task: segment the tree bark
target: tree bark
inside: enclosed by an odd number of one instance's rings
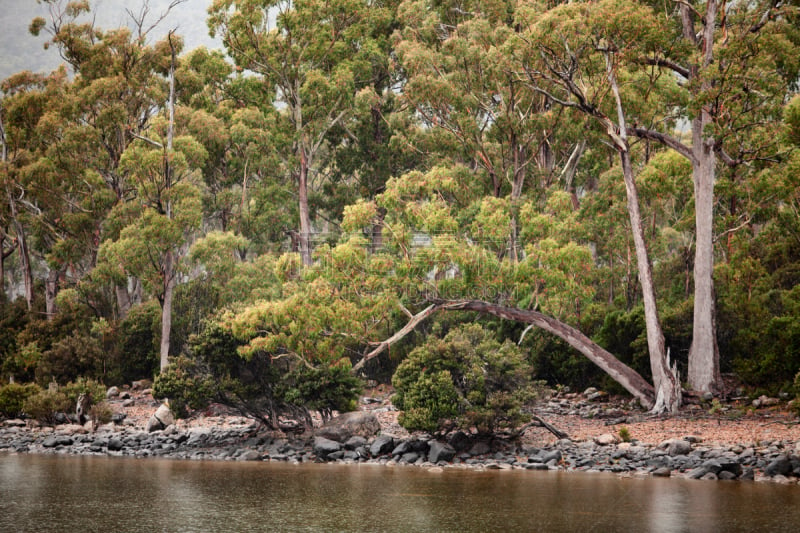
[[[305,152],[301,147],[301,159],[298,180],[298,191],[300,227],[299,238],[300,254],[304,265],[309,266],[312,264],[310,241],[311,226],[308,199],[308,185],[309,163]]]
[[[652,266],[647,248],[640,210],[638,191],[634,177],[627,134],[627,125],[618,85],[610,57],[606,56],[609,81],[616,104],[618,118],[617,127],[620,133],[615,144],[620,158],[626,190],[627,205],[636,255],[638,276],[643,297],[646,332],[651,370],[655,391],[656,401],[653,407],[653,412],[677,412],[681,402],[681,385],[676,371],[670,368],[663,332],[660,323],[652,271]]]
[[[713,147],[713,141],[703,137],[702,133],[705,127],[710,121],[707,111],[703,110],[700,117],[694,121],[693,134],[693,149],[697,163],[693,169],[695,204],[696,228],[696,242],[694,266],[694,295],[693,336],[689,354],[688,381],[691,389],[702,392],[715,392],[720,381],[719,356],[716,340],[715,309],[713,277],[714,262],[713,249],[713,222],[714,188],[716,158]]]
[[[716,170],[716,157],[713,138],[707,136],[707,129],[714,123],[709,107],[713,103],[706,103],[692,122],[692,146],[696,225],[696,241],[694,271],[694,296],[693,337],[689,355],[688,381],[691,388],[703,392],[712,392],[716,390],[720,381],[719,356],[716,340],[715,311],[713,280],[714,259],[713,254],[713,223],[714,185]],[[704,71],[714,68],[714,42],[717,14],[721,6],[717,0],[708,0],[704,16],[702,38],[698,41],[694,36],[694,27],[686,5],[680,8],[688,13],[683,17],[684,35],[690,35],[694,44],[699,47],[699,63],[690,68],[690,78],[697,78]],[[702,81],[698,90],[702,93],[712,90],[711,81],[707,78]]]
[[[405,327],[371,352],[352,368],[354,372],[359,371],[367,360],[375,357],[413,330],[416,325],[432,314],[440,310],[451,311],[475,311],[522,323],[531,324],[557,336],[580,352],[640,401],[642,405],[649,409],[654,407],[656,398],[653,387],[640,375],[576,329],[556,319],[534,311],[510,308],[476,300],[464,301],[436,301],[420,313],[414,316]]]
[[[60,273],[58,269],[50,268],[45,281],[45,312],[47,320],[52,321],[57,311],[55,302],[59,287],[59,279]]]
[[[174,274],[173,253],[168,251],[164,266],[164,291],[162,305],[160,354],[160,370],[162,371],[169,365],[169,358],[171,327],[172,308],[175,278]]]

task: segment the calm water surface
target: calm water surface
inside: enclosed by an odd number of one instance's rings
[[[102,532],[155,531],[182,532],[206,531],[443,532],[541,531],[546,532],[707,532],[800,531],[800,486],[692,481],[673,479],[625,479],[599,474],[513,471],[478,472],[447,470],[439,474],[416,468],[367,465],[293,465],[270,463],[205,462],[0,454],[0,532],[27,532],[60,531]]]

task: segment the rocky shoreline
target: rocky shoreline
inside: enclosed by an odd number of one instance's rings
[[[620,442],[617,436],[609,433],[579,442],[563,439],[537,447],[499,439],[488,442],[460,430],[438,440],[428,435],[396,436],[378,432],[380,425],[374,414],[360,410],[317,429],[312,436],[289,438],[278,434],[260,431],[258,426],[243,418],[236,418],[224,427],[179,427],[172,425],[165,429],[149,432],[140,427],[111,423],[92,430],[83,426],[66,424],[54,427],[28,427],[24,421],[6,420],[0,428],[0,452],[103,456],[154,457],[190,460],[276,461],[294,463],[366,463],[390,465],[412,465],[429,469],[462,468],[510,470],[514,469],[568,471],[606,472],[624,476],[653,476],[711,480],[751,480],[797,485],[800,478],[800,441],[776,441],[752,447],[707,445],[698,437],[675,438],[656,444]]]

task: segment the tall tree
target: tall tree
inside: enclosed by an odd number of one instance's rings
[[[328,132],[345,120],[352,111],[357,90],[369,82],[372,62],[383,60],[371,39],[373,19],[389,16],[380,4],[363,0],[344,0],[336,2],[317,0],[302,0],[290,2],[282,0],[216,0],[209,9],[211,33],[219,32],[229,53],[238,66],[258,74],[264,81],[263,98],[269,103],[275,98],[285,110],[281,130],[291,140],[292,152],[286,164],[296,185],[299,219],[299,250],[305,265],[311,264],[311,242],[312,224],[309,195]]]
[[[644,232],[628,133],[629,128],[620,77],[634,90],[636,83],[649,80],[637,80],[636,72],[627,72],[624,67],[626,55],[635,54],[642,35],[656,27],[648,17],[650,11],[631,4],[624,12],[618,11],[619,3],[613,1],[590,4],[575,3],[557,7],[542,15],[535,15],[525,39],[531,46],[529,55],[524,57],[524,67],[533,90],[544,95],[555,104],[578,110],[595,120],[603,129],[618,155],[626,192],[628,213],[636,252],[639,280],[643,296],[648,347],[652,374],[656,392],[655,411],[676,411],[681,402],[681,384],[675,368],[671,368],[660,321],[652,267]],[[651,41],[654,35],[645,35]]]

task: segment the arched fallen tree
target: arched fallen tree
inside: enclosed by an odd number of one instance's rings
[[[353,366],[353,371],[357,372],[362,369],[366,362],[376,357],[414,330],[417,325],[438,311],[473,311],[527,324],[540,328],[559,337],[585,356],[640,401],[642,405],[656,413],[661,413],[667,411],[664,404],[656,397],[654,387],[637,372],[617,359],[614,355],[601,347],[575,328],[554,318],[535,311],[507,307],[478,300],[461,300],[457,301],[435,300],[428,307],[412,317],[404,327],[388,339],[380,343]]]

